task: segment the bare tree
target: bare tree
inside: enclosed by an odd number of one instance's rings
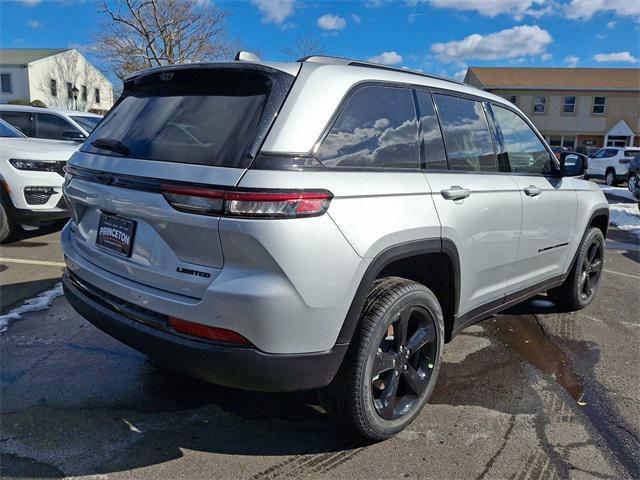
[[[97,32],[93,52],[122,79],[131,72],[155,66],[202,61],[229,57],[232,53],[232,42],[228,40],[226,20],[228,12],[202,0],[104,0],[99,12],[104,15]]]
[[[282,49],[283,52],[289,60],[296,60],[307,56],[316,55],[323,55],[325,50],[324,46],[317,40],[313,37],[305,34],[304,36],[298,37],[291,46]]]

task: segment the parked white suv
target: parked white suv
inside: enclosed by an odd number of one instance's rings
[[[87,112],[54,108],[46,108],[18,105],[0,104],[0,118],[19,129],[26,137],[62,141],[82,142],[93,130],[103,117]]]
[[[591,178],[605,179],[606,184],[610,186],[614,186],[621,182],[626,182],[630,163],[636,156],[640,155],[640,147],[606,147],[598,150],[589,157],[588,166],[586,177]]]
[[[68,301],[88,320],[111,335],[154,358],[155,362],[217,384],[248,389],[279,391],[319,388],[326,409],[362,436],[379,441],[405,428],[418,414],[435,387],[445,342],[463,328],[543,291],[565,310],[580,309],[593,300],[602,273],[609,209],[599,186],[583,180],[584,157],[566,152],[558,160],[530,121],[510,101],[470,86],[434,76],[345,59],[312,57],[288,64],[253,61],[169,66],[141,72],[125,80],[123,96],[69,162],[64,189],[73,217],[62,233],[62,246],[67,266],[63,281]]]
[[[7,242],[20,227],[29,228],[39,227],[44,223],[69,217],[69,212],[62,195],[62,185],[64,178],[63,168],[69,158],[80,146],[76,143],[65,143],[47,140],[30,139],[2,120],[0,120],[0,178],[2,182],[0,209],[0,242]]]

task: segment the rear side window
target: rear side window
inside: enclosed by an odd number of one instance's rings
[[[29,137],[35,137],[36,134],[35,129],[34,115],[29,112],[20,112],[4,111],[0,113],[0,117],[8,123],[20,130],[24,134]]]
[[[420,169],[420,155],[418,139],[418,126],[412,90],[403,88],[376,86],[368,86],[360,89],[351,97],[324,141],[317,154],[318,160],[328,167],[349,168],[379,168]]]
[[[37,113],[36,116],[36,134],[37,138],[63,140],[66,132],[79,130],[73,126],[67,121],[57,115]]]
[[[443,139],[438,119],[436,115],[432,99],[429,93],[418,91],[417,94],[420,119],[420,127],[421,141],[423,146],[427,169],[442,169],[446,170],[448,168]]]
[[[624,153],[625,157],[638,158],[640,158],[640,150],[626,150]]]
[[[434,95],[441,123],[449,162],[449,169],[454,170],[481,171],[498,171],[497,163],[492,140],[483,106],[480,102],[464,98],[439,94]]]
[[[534,132],[522,118],[510,110],[497,106],[493,106],[493,111],[499,128],[501,133],[506,154],[511,167],[511,171],[517,173],[544,174],[548,174],[552,173],[553,169],[552,161],[550,155],[543,144]]]
[[[258,125],[271,89],[271,82],[268,76],[252,72],[222,69],[214,71],[179,71],[152,75],[131,86],[111,112],[101,121],[83,147],[84,151],[158,161],[229,167],[246,167],[250,160],[247,154],[257,133]]]

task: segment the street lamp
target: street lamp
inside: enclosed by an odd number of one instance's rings
[[[79,92],[79,91],[75,85],[74,85],[72,89],[72,93],[74,101],[75,106],[75,110],[77,110],[77,100]]]

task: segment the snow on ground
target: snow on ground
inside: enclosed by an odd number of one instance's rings
[[[604,185],[599,185],[603,192],[608,193],[617,197],[628,199],[632,202],[637,201],[631,192],[625,187],[612,187]]]
[[[39,295],[25,301],[24,304],[12,310],[6,314],[0,316],[0,333],[5,332],[8,328],[10,322],[20,319],[24,313],[33,312],[44,310],[50,307],[54,299],[63,295],[62,283],[58,283],[51,289],[39,294]]]
[[[637,203],[619,203],[617,204],[610,204],[610,222],[620,229],[625,230],[639,237],[640,237],[640,213]]]

